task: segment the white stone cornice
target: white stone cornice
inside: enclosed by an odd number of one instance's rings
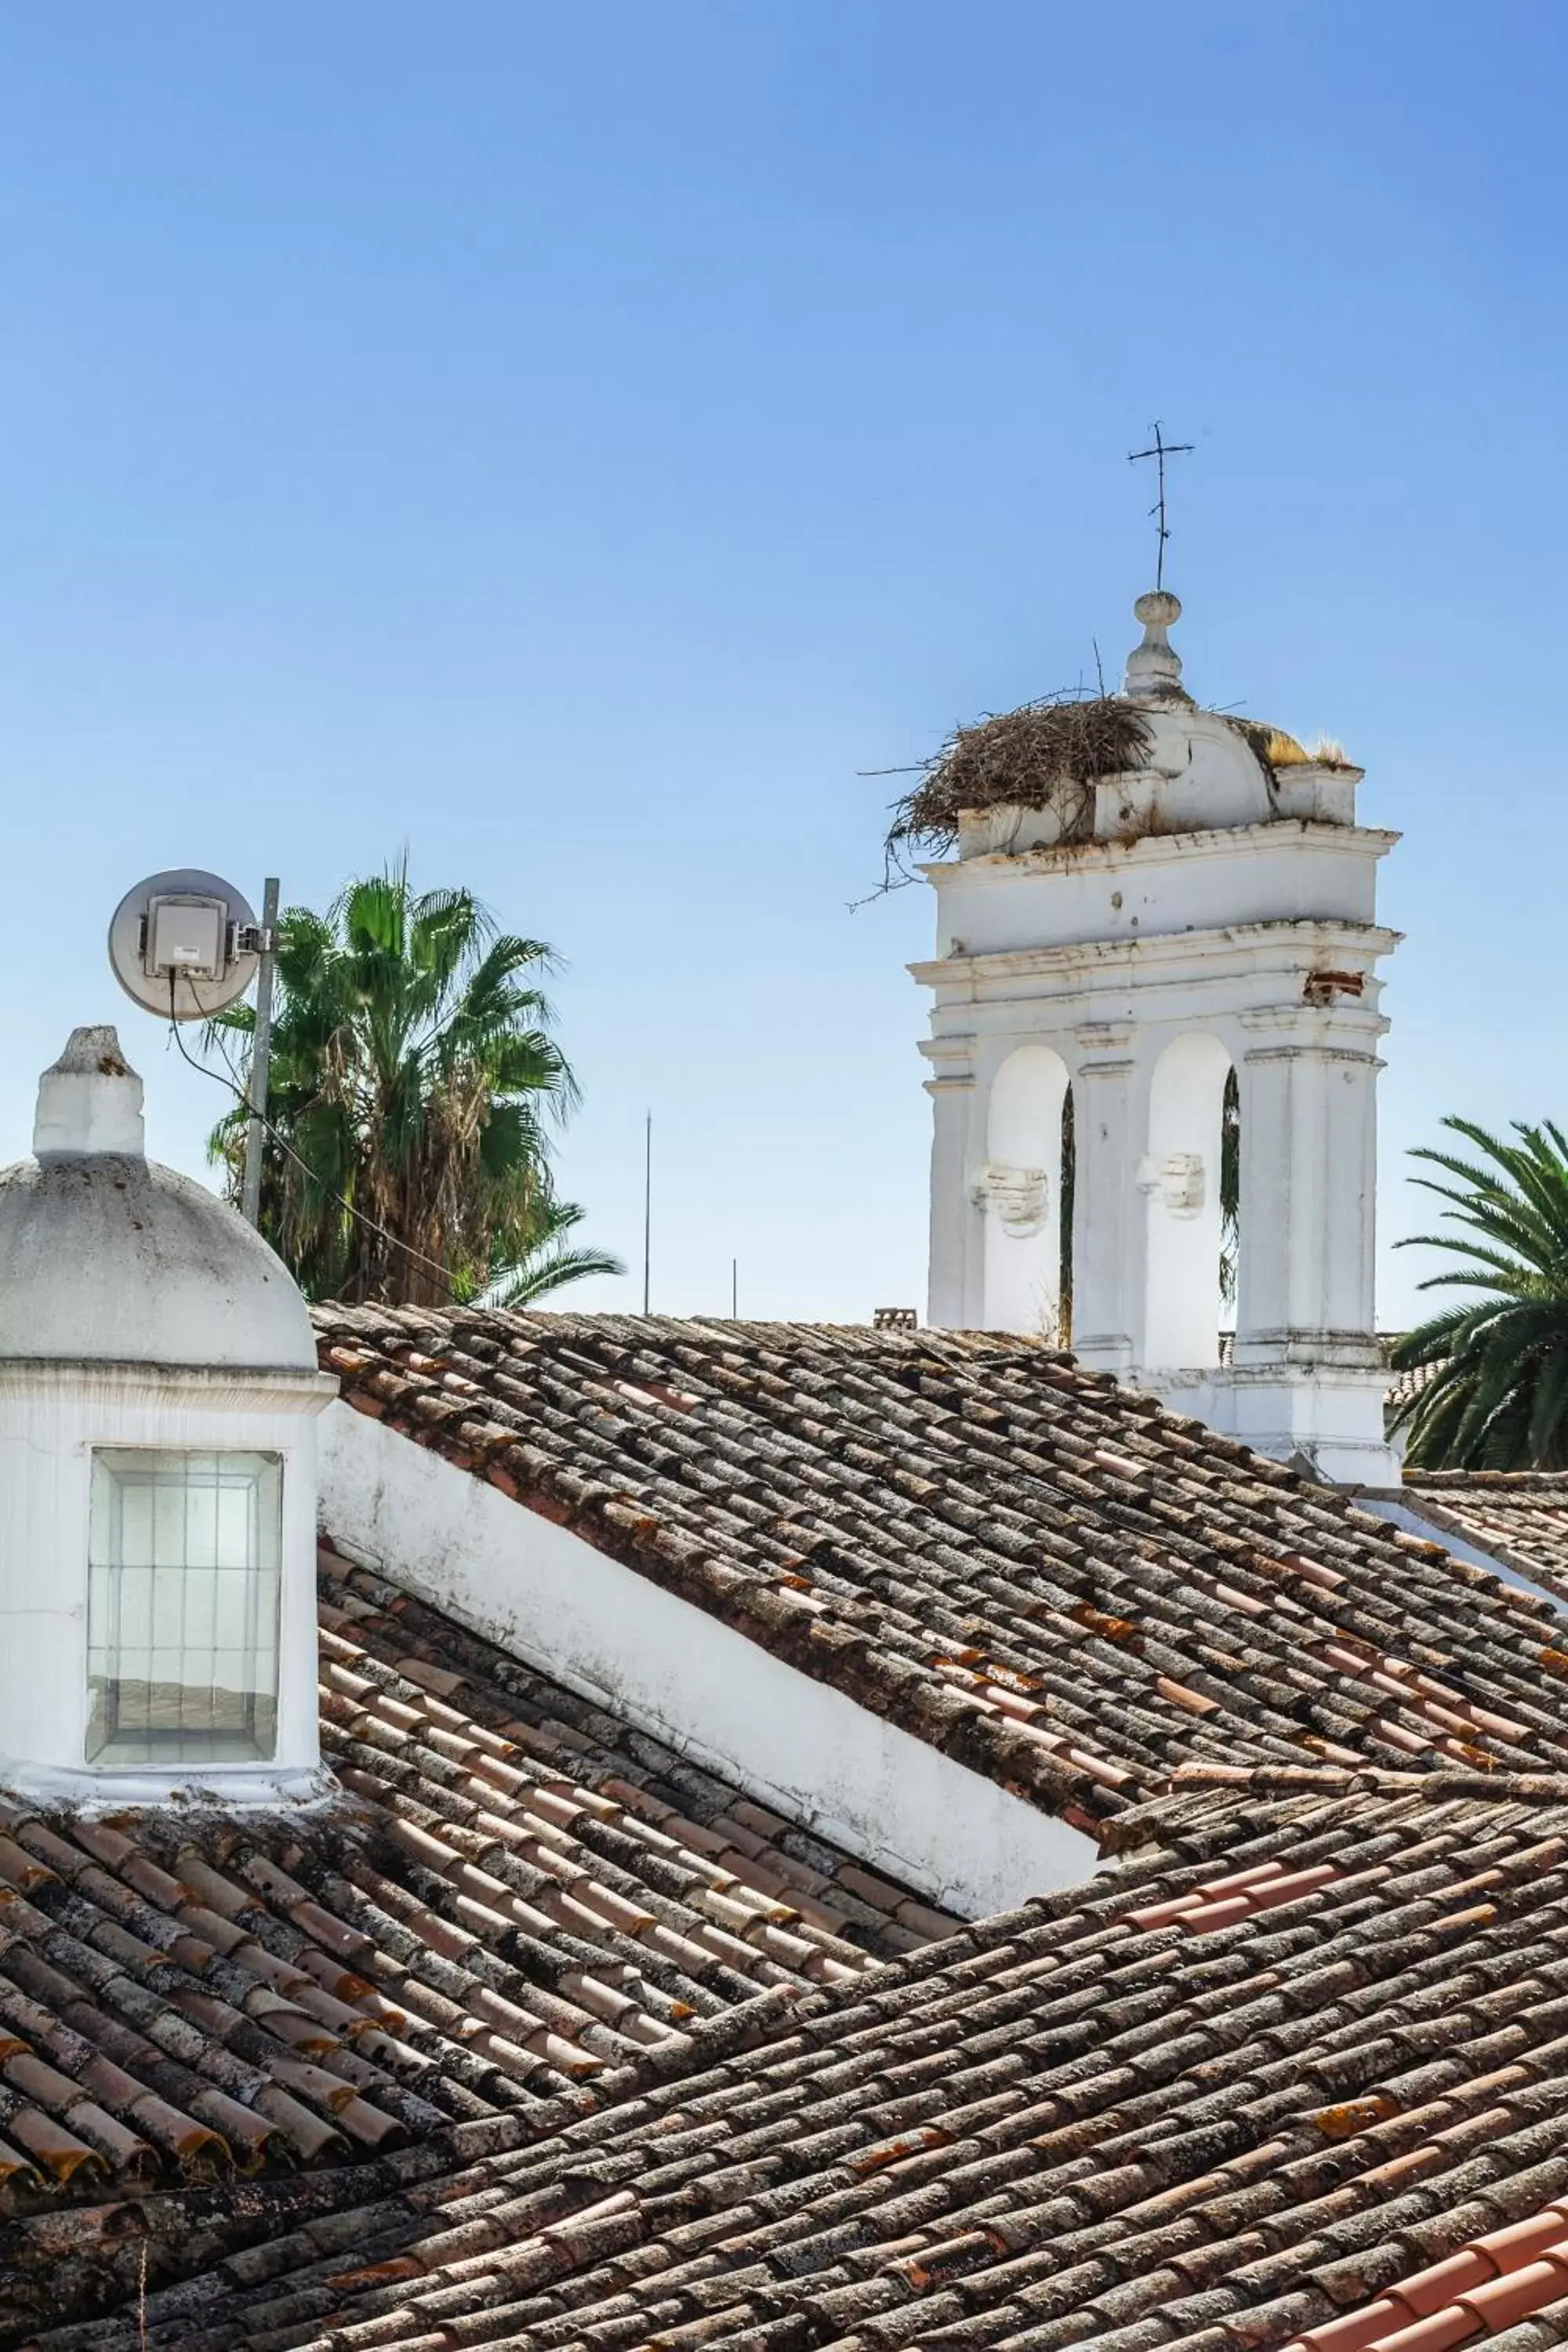
[[[1321,853],[1342,858],[1348,847],[1381,860],[1403,837],[1395,831],[1283,817],[1247,825],[1187,832],[1141,835],[1136,838],[1035,848],[923,864],[919,870],[940,891],[957,879],[971,883],[1016,881],[1020,875],[1043,877],[1066,873],[1096,873],[1110,878],[1133,872],[1144,877],[1166,866],[1290,845],[1295,855]]]
[[[1370,1037],[1386,1034],[1389,1020],[1366,998],[1348,998],[1328,1006],[1303,1000],[1251,1007],[1237,1013],[1239,1025],[1249,1031],[1295,1032],[1308,1039],[1357,1031]]]
[[[1375,924],[1331,918],[1271,919],[1224,927],[1045,946],[1011,948],[912,963],[906,968],[919,983],[943,992],[956,982],[971,992],[980,984],[1014,979],[1073,977],[1099,984],[1110,974],[1151,974],[1159,967],[1201,969],[1206,978],[1219,969],[1258,969],[1262,951],[1283,947],[1292,949],[1286,968],[1300,973],[1305,961],[1314,964],[1327,952],[1362,958],[1367,967],[1397,946],[1403,935]]]
[[[1243,1058],[1248,1066],[1295,1061],[1314,1061],[1350,1064],[1370,1068],[1376,1074],[1386,1066],[1375,1053],[1342,1043],[1313,1040],[1247,1048]]]
[[[13,1358],[0,1360],[0,1406],[16,1400],[68,1398],[75,1402],[176,1411],[181,1409],[311,1415],[320,1414],[341,1392],[337,1376],[325,1372],[166,1366],[132,1362],[43,1360]]]

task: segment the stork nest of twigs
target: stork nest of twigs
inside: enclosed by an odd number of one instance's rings
[[[1064,840],[1081,836],[1092,816],[1092,786],[1097,780],[1142,766],[1152,744],[1147,720],[1125,701],[1108,696],[1067,694],[1049,697],[955,730],[931,757],[912,771],[919,780],[894,804],[885,845],[890,871],[904,872],[909,853],[945,856],[957,847],[959,814],[1001,807],[1059,812]]]

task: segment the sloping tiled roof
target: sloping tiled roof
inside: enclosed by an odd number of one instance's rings
[[[1406,1473],[1405,1499],[1436,1528],[1473,1544],[1539,1584],[1568,1599],[1568,1473],[1422,1472]]]
[[[373,2196],[216,2265],[99,2327],[43,2331],[43,2352],[440,2351],[487,2344],[516,2352],[1045,2352],[1091,2341],[1100,2352],[1258,2352],[1305,2342],[1315,2352],[1436,2352],[1492,2334],[1502,2352],[1531,2352],[1568,2338],[1568,1782],[1507,1783],[1464,1774],[1333,1776],[1306,1789],[1262,1773],[1259,1811],[1202,1786],[1117,1832],[1163,1840],[1165,1853],[985,1923],[844,1988],[784,1988],[730,2015],[724,2051],[689,2053],[616,2105],[544,2134],[520,2116],[484,2154],[436,2179],[396,2152],[376,2165]]]
[[[427,1853],[413,1831],[479,1857],[480,1846],[500,1836],[530,1866],[529,1897],[549,1924],[531,1923],[539,1935],[585,1937],[624,1957],[628,1984],[663,1958],[690,1977],[673,1997],[697,2015],[791,1976],[830,1982],[948,1932],[953,1921],[879,1873],[743,1796],[731,1784],[327,1548],[321,1553],[322,1748],[343,1786],[386,1810],[414,1859]],[[637,2045],[664,2037],[668,2001],[653,1993],[644,2014],[618,2000],[607,2005]]]
[[[1085,1827],[1152,1793],[1185,1760],[1485,1763],[1512,1769],[1568,1769],[1568,1670],[1550,1609],[1301,1479],[1030,1340],[1009,1336],[549,1315],[330,1307],[317,1311],[323,1363],[341,1376],[348,1403],[418,1440],[907,1729]]]
[[[216,2243],[238,2242],[269,2213],[262,2186],[302,2167],[350,2165],[456,2129],[481,2138],[494,2121],[585,2109],[633,2082],[649,2057],[683,2052],[695,2030],[769,1988],[854,1981],[874,1958],[913,1949],[953,1923],[740,1796],[733,1789],[327,1552],[321,1576],[323,1745],[351,1799],[342,1811],[265,1819],[161,1811],[96,1820],[0,1802],[0,2211],[22,2216],[0,2240],[0,2281],[54,2263],[47,2308],[115,2291],[113,2242],[138,2234],[126,2204],[177,2184],[210,2210]],[[37,2313],[36,2279],[19,2306]]]
[[[1440,1367],[1433,1362],[1392,1372],[1384,1401],[1385,1421],[1391,1423],[1436,1377]]]

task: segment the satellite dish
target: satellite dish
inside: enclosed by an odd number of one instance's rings
[[[189,1021],[208,1018],[228,1008],[245,994],[257,972],[260,942],[254,911],[241,891],[217,876],[199,869],[173,869],[148,877],[125,895],[111,919],[108,942],[110,962],[121,987],[140,1006],[165,1020]]]

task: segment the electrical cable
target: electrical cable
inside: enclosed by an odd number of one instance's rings
[[[254,1118],[278,1148],[341,1210],[397,1250],[437,1276],[452,1305],[461,1307],[474,1303],[455,1292],[447,1269],[405,1242],[362,1211],[321,1178],[262,1111],[258,1111],[238,1082],[222,1043],[215,1040],[226,1069],[218,1072],[193,1057],[184,1046],[175,1010],[177,974],[170,968],[170,1038],[191,1068],[229,1090],[249,1118]],[[199,1013],[203,1011],[195,985],[187,972],[185,979]],[[204,1014],[211,1029],[216,1016]]]

